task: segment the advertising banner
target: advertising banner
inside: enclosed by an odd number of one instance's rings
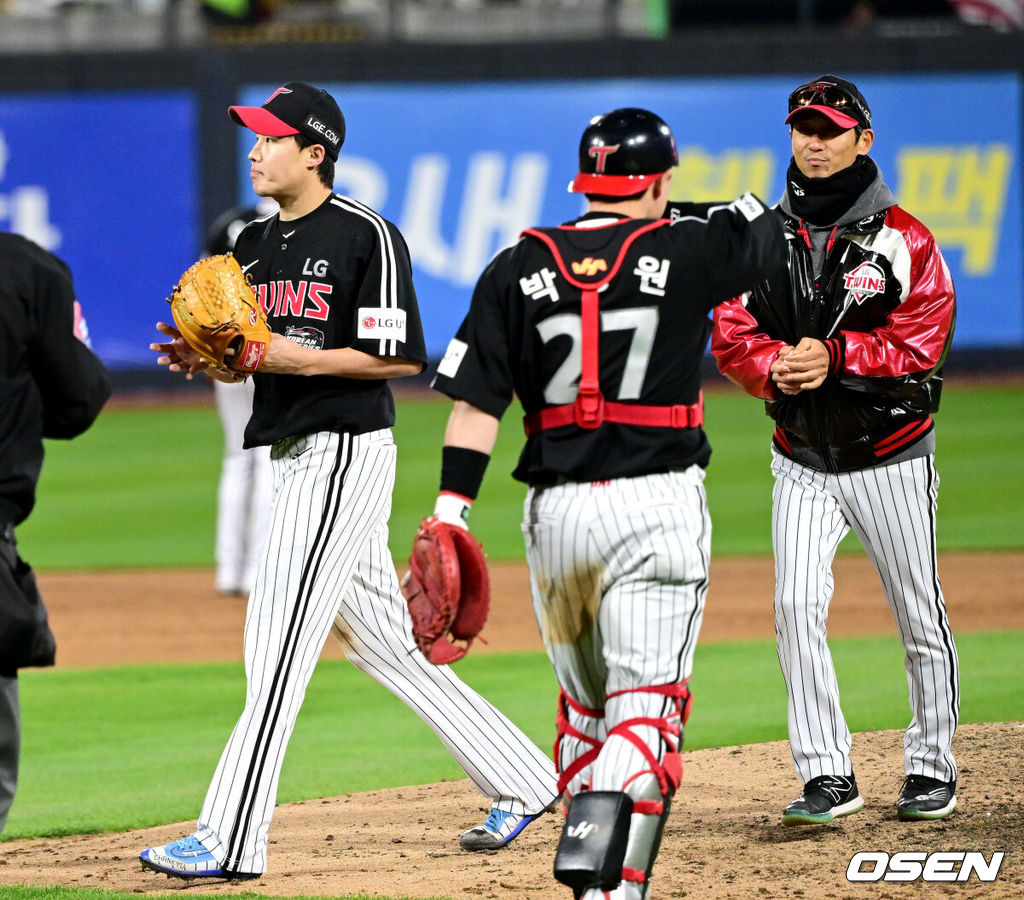
[[[23,234],[62,258],[71,268],[94,350],[113,368],[156,364],[148,343],[160,337],[153,323],[169,319],[170,311],[165,299],[182,272],[195,260],[201,231],[197,209],[197,161],[196,104],[187,93],[157,91],[124,93],[9,94],[0,97],[0,229]]]
[[[497,250],[515,241],[524,226],[560,223],[581,213],[583,198],[565,191],[575,171],[579,136],[592,116],[622,106],[642,106],[659,114],[674,130],[681,159],[672,187],[677,199],[728,200],[749,189],[773,204],[780,197],[792,151],[785,119],[788,94],[799,83],[821,73],[811,72],[784,77],[699,79],[660,79],[422,84],[326,84],[346,115],[348,133],[336,170],[336,190],[368,204],[399,226],[410,245],[429,352],[439,356],[464,315],[477,277]],[[1021,85],[1017,74],[869,75],[843,73],[859,85],[873,110],[876,141],[871,154],[903,207],[933,230],[953,274],[959,299],[956,347],[1020,347],[1024,342],[1024,290],[1022,286],[1021,133]],[[246,157],[253,135],[239,128],[239,201],[252,200]],[[238,102],[259,106],[278,85],[264,84],[245,89]]]

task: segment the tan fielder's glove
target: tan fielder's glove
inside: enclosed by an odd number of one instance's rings
[[[462,658],[485,624],[490,604],[489,578],[482,546],[466,529],[441,521],[435,515],[423,520],[414,538],[409,571],[401,585],[411,615],[413,635],[419,648],[431,663],[441,665],[452,663]]]
[[[247,374],[254,372],[262,362],[271,340],[271,333],[265,316],[248,281],[235,258],[230,254],[209,257],[196,263],[182,275],[169,300],[175,325],[187,343],[208,363],[218,369]]]

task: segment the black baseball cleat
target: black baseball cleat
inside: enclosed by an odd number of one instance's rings
[[[946,782],[925,775],[908,775],[905,780],[897,804],[897,819],[904,821],[933,820],[944,818],[950,814],[956,805],[956,780]]]
[[[850,815],[861,810],[864,804],[857,787],[855,777],[828,775],[811,779],[804,787],[803,794],[785,808],[781,821],[786,826],[828,823],[839,817]]]

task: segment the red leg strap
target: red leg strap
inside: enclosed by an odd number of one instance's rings
[[[658,779],[660,790],[663,796],[673,794],[681,782],[683,769],[679,746],[680,726],[665,718],[638,717],[618,723],[609,733],[609,737],[616,734],[629,741],[641,752],[650,767],[648,771]],[[657,694],[675,699],[676,712],[685,725],[693,698],[686,681],[676,684],[640,687],[613,692],[609,698],[633,692]],[[657,759],[648,745],[631,730],[638,726],[649,726],[657,729],[670,748],[661,760]],[[646,772],[639,772],[632,777],[631,781]]]
[[[684,726],[688,720],[693,700],[693,695],[689,688],[687,680],[677,684],[631,688],[614,692],[608,695],[609,699],[613,697],[632,692],[653,693],[680,698],[682,702],[681,718]]]
[[[571,724],[568,718],[568,708],[579,714],[592,718],[604,718],[604,710],[594,710],[580,704],[567,695],[564,690],[560,690],[556,722],[556,735],[553,751],[553,756],[559,777],[557,787],[559,793],[565,792],[567,786],[579,772],[594,761],[599,754],[602,742],[580,731]],[[574,737],[592,748],[579,756],[563,771],[560,766],[560,744],[564,736]]]
[[[622,874],[622,880],[639,883],[643,883],[647,880],[645,871],[624,866]]]

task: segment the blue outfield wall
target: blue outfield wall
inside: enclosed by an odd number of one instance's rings
[[[492,255],[530,224],[563,222],[579,213],[581,198],[567,193],[580,133],[591,115],[621,106],[643,106],[658,112],[674,129],[681,157],[673,188],[679,199],[729,199],[748,189],[774,203],[781,194],[791,149],[784,118],[786,95],[808,72],[789,76],[442,83],[328,83],[346,115],[349,134],[337,167],[336,189],[372,206],[400,226],[410,246],[430,354],[437,358],[464,315],[475,280]],[[187,91],[142,91],[116,94],[88,92],[0,98],[0,227],[26,233],[71,263],[96,350],[114,368],[152,364],[153,322],[168,315],[164,300],[178,275],[200,255],[198,98]],[[902,205],[933,229],[959,289],[957,348],[1024,349],[1024,267],[1022,263],[1021,80],[1017,72],[878,75],[850,73],[872,104],[876,137],[873,155]],[[247,156],[252,134],[237,128],[237,202],[251,202]],[[263,82],[242,87],[236,101],[257,106],[279,85]],[[73,138],[67,144],[40,139],[55,122]]]
[[[70,265],[95,350],[113,368],[153,362],[148,343],[160,335],[152,329],[156,320],[170,316],[165,300],[177,279],[198,253],[198,153],[195,98],[185,91],[147,91],[143,92],[73,92],[0,97],[0,229],[21,233],[57,254]]]

